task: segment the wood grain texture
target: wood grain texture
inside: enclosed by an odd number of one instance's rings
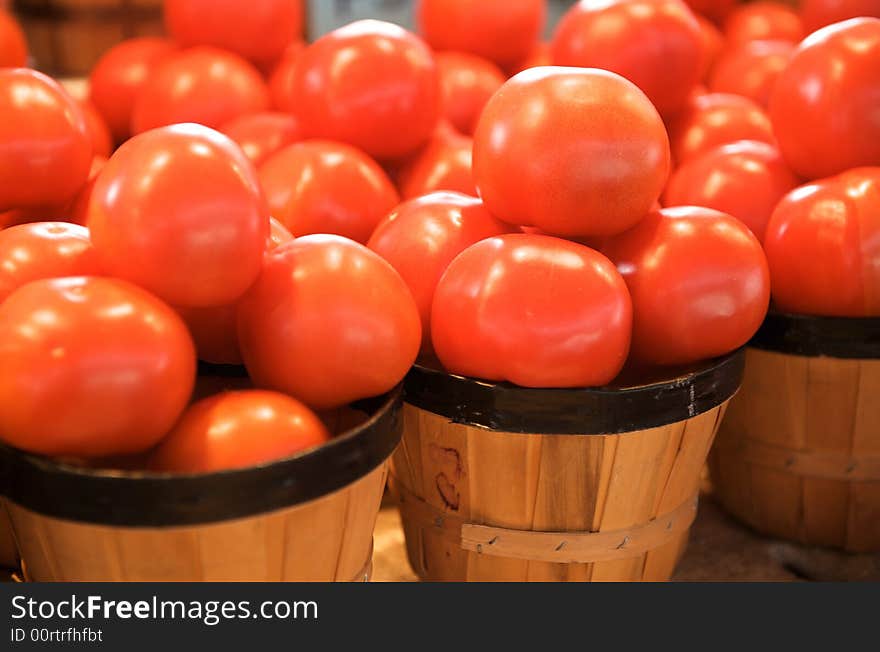
[[[30,580],[39,581],[363,581],[361,575],[371,556],[373,531],[387,476],[387,463],[382,465],[347,487],[313,501],[286,509],[239,520],[189,527],[151,528],[111,527],[54,519],[35,513],[9,501],[8,509]]]
[[[18,557],[17,548],[12,530],[12,525],[8,515],[4,499],[0,496],[0,568],[10,570],[18,568]]]
[[[433,507],[474,525],[544,532],[611,532],[640,526],[671,512],[697,493],[701,471],[724,408],[724,404],[684,422],[622,435],[548,435],[504,433],[452,423],[447,418],[405,404],[403,442],[392,458],[392,473],[397,483]],[[620,559],[590,563],[561,563],[502,557],[462,549],[461,541],[402,513],[409,562],[422,579],[441,581],[596,581],[665,580],[670,577],[687,541],[686,531],[660,547]]]
[[[744,383],[739,395],[733,399],[709,462],[717,498],[728,511],[761,533],[805,544],[836,547],[855,552],[880,552],[880,360],[839,359],[824,357],[802,357],[749,348]]]

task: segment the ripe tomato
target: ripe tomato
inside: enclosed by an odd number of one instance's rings
[[[507,67],[506,72],[511,76],[533,67],[548,66],[552,65],[552,61],[550,43],[542,41],[537,43],[526,57],[515,64]]]
[[[805,34],[809,34],[825,26],[853,18],[860,17],[871,17],[880,18],[880,4],[875,0],[801,0],[800,16],[804,26]]]
[[[193,122],[217,128],[240,116],[267,110],[269,106],[268,89],[259,72],[249,63],[235,54],[207,46],[191,48],[168,56],[155,70],[138,95],[133,111],[131,129],[136,134],[158,127],[185,122]]]
[[[728,16],[724,24],[724,32],[729,44],[737,45],[756,40],[781,40],[796,44],[805,36],[803,25],[797,12],[789,6],[778,2],[761,0],[736,7]]]
[[[91,101],[106,121],[116,142],[122,142],[130,136],[132,116],[136,99],[157,65],[175,50],[175,46],[164,38],[144,37],[126,40],[112,47],[98,60],[89,77],[89,96]]]
[[[514,3],[507,0],[419,0],[416,10],[416,21],[420,33],[434,50],[450,50],[468,52],[492,61],[503,68],[512,65],[528,56],[539,39],[545,23],[547,10],[546,0],[518,0]]]
[[[718,28],[710,20],[699,14],[694,14],[699,25],[702,39],[702,63],[700,79],[705,80],[713,69],[723,50],[724,44],[724,39],[722,34]]]
[[[574,68],[546,67],[529,69],[510,79],[486,106],[474,138],[473,176],[489,211],[510,224],[535,226],[548,233],[570,236],[604,235],[624,231],[643,217],[660,194],[668,176],[670,163],[669,142],[662,120],[645,95],[632,83],[612,72]]]
[[[101,115],[90,101],[87,100],[79,103],[83,113],[92,145],[94,155],[105,158],[109,158],[113,150],[113,142],[111,134],[107,125]]]
[[[189,400],[195,377],[195,357],[192,343],[184,325],[173,310],[148,293],[121,280],[92,277],[71,277],[36,281],[19,288],[0,305],[0,437],[7,444],[38,454],[79,457],[94,457],[133,454],[148,450],[171,429]]]
[[[609,383],[619,372],[625,362],[630,341],[632,309],[625,283],[613,266],[602,254],[577,243],[544,235],[510,234],[483,240],[465,250],[450,263],[436,287],[431,314],[431,331],[434,350],[444,367],[450,372],[495,381],[508,381],[525,387],[560,387],[599,386]]]
[[[98,176],[90,200],[88,224],[103,267],[110,274],[139,284],[175,306],[198,307],[225,305],[240,297],[258,275],[269,232],[269,214],[255,170],[240,148],[220,133],[199,125],[186,124],[156,129],[133,138],[120,147]]]
[[[455,134],[446,134],[440,129],[422,150],[405,161],[398,170],[398,186],[404,199],[409,199],[440,190],[455,191],[471,195],[477,195],[472,168],[473,139]]]
[[[290,44],[275,65],[269,75],[268,81],[271,103],[275,110],[288,113],[294,112],[296,105],[293,96],[293,90],[296,62],[306,45],[303,41],[297,40]]]
[[[794,50],[794,45],[785,41],[751,41],[727,50],[718,58],[707,85],[713,92],[728,93],[744,96],[754,101],[763,107],[767,107],[773,89],[779,75],[786,66]]]
[[[637,363],[657,365],[688,364],[728,353],[743,345],[754,335],[766,316],[770,295],[770,283],[767,263],[760,244],[745,225],[730,216],[708,208],[682,207],[654,211],[633,229],[605,241],[601,249],[616,265],[626,282],[632,298],[634,319],[631,359]]]
[[[880,317],[880,185],[880,167],[851,170],[838,176],[805,185],[789,193],[778,205],[772,216],[766,232],[765,247],[770,267],[774,303],[783,311],[830,316],[857,317]]]
[[[171,36],[183,46],[213,46],[233,52],[254,62],[265,62],[277,59],[291,42],[302,37],[304,30],[304,2],[299,0],[164,0],[164,12],[166,28]]]
[[[160,444],[152,456],[149,465],[151,469],[162,472],[200,473],[250,467],[279,460],[330,441],[330,435],[320,419],[307,407],[295,399],[278,392],[255,390],[225,392],[199,401],[187,409],[178,424]]]
[[[19,208],[66,205],[86,181],[92,157],[92,146],[83,112],[75,101],[53,80],[39,72],[26,69],[0,69],[0,211]]]
[[[795,51],[787,67],[779,76],[770,101],[769,110],[781,151],[793,169],[803,177],[811,179],[829,176],[859,166],[880,165],[880,119],[876,113],[880,98],[880,18],[857,18],[821,29],[803,41]]]
[[[268,159],[259,169],[259,178],[268,201],[271,213],[295,236],[322,233],[342,235],[362,243],[367,241],[376,225],[399,201],[398,193],[382,168],[365,154],[353,147],[341,143],[313,140],[288,146]]]
[[[473,134],[483,108],[490,98],[505,82],[506,78],[500,69],[492,62],[474,55],[456,52],[442,52],[435,55],[440,78],[443,99],[444,117],[461,133],[469,136]]]
[[[710,93],[693,97],[689,106],[680,114],[669,121],[669,135],[673,158],[676,164],[681,164],[694,157],[721,145],[743,140],[753,140],[775,144],[772,126],[768,117],[762,108],[753,101],[741,96],[721,93]]]
[[[702,76],[704,43],[700,26],[693,14],[681,0],[582,0],[564,15],[557,28],[551,44],[552,59],[555,65],[603,68],[618,73],[637,85],[663,114],[673,113],[682,106]]]
[[[0,68],[19,68],[27,65],[28,51],[26,38],[19,24],[11,14],[0,8]]]
[[[405,156],[424,144],[434,129],[440,114],[440,90],[437,69],[430,50],[419,38],[400,27],[380,21],[367,20],[356,22],[331,32],[314,42],[299,55],[294,73],[292,97],[296,113],[301,119],[307,135],[340,141],[358,147],[376,159],[391,159]]]
[[[767,224],[774,209],[783,196],[799,185],[800,181],[787,166],[777,148],[771,145],[755,141],[740,141],[724,145],[688,160],[672,174],[664,196],[664,206],[700,206],[714,209],[736,217],[748,227],[759,241],[763,241]]]
[[[737,0],[685,0],[686,4],[695,12],[707,17],[717,24],[722,24],[724,20],[731,11],[737,5]]]
[[[108,159],[102,156],[95,156],[92,161],[88,180],[80,189],[75,197],[66,209],[65,213],[66,221],[84,226],[87,224],[88,216],[88,210],[92,192],[98,175],[106,164]]]
[[[68,276],[95,275],[99,273],[97,259],[87,229],[81,226],[62,222],[39,222],[14,226],[0,231],[0,304],[14,291],[30,281]]]
[[[302,132],[298,119],[289,114],[272,112],[262,112],[241,116],[222,126],[220,131],[239,144],[246,155],[258,167],[273,154],[285,147],[301,139]]]
[[[270,216],[270,232],[267,244],[267,250],[271,250],[289,241],[294,239],[292,234],[290,232],[281,222]]]
[[[247,369],[257,385],[291,394],[315,409],[333,408],[390,390],[405,376],[419,351],[421,336],[418,309],[405,283],[389,264],[365,247],[345,238],[331,235],[314,235],[296,239],[266,254],[262,275],[239,304],[239,339]]]
[[[512,228],[491,216],[479,199],[456,192],[437,192],[404,202],[393,210],[378,226],[369,241],[368,247],[380,255],[395,268],[409,287],[416,302],[422,322],[422,351],[431,351],[430,331],[431,307],[436,286],[443,273],[453,259],[466,248],[480,240],[510,232]]]

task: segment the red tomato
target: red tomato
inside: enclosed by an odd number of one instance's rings
[[[350,146],[340,143],[313,140],[291,145],[269,158],[260,168],[259,177],[272,214],[295,236],[319,233],[342,235],[362,243],[367,241],[376,225],[400,201],[397,192],[384,170],[364,153]]]
[[[367,246],[388,261],[398,272],[409,287],[418,307],[422,323],[422,349],[428,352],[431,348],[430,330],[431,306],[436,286],[443,273],[453,259],[467,247],[483,239],[511,232],[512,228],[491,216],[479,199],[455,192],[438,192],[404,202],[396,208],[378,225]]]
[[[472,195],[477,195],[472,168],[473,139],[466,137],[445,135],[441,132],[436,134],[422,150],[404,163],[398,171],[398,186],[404,199],[409,199],[440,190],[454,191]]]
[[[488,210],[507,223],[537,227],[548,233],[569,236],[603,235],[624,231],[643,217],[660,194],[668,176],[670,163],[669,142],[662,120],[645,95],[629,81],[608,71],[571,68],[544,67],[527,70],[510,79],[486,106],[474,139],[473,166],[475,181]]]
[[[787,67],[779,76],[770,101],[770,115],[781,151],[793,169],[804,177],[811,179],[828,176],[859,166],[880,165],[880,117],[876,111],[880,100],[880,18],[857,18],[824,28],[808,37],[795,51]]]
[[[340,141],[358,147],[376,159],[392,159],[407,155],[425,143],[436,125],[440,114],[440,90],[438,73],[430,50],[419,38],[400,27],[380,21],[368,20],[356,22],[327,34],[309,46],[300,54],[295,68],[292,97],[296,113],[301,118],[305,130],[310,136]]]
[[[151,458],[150,468],[157,471],[183,473],[202,473],[249,467],[284,459],[304,450],[318,446],[330,440],[330,435],[321,421],[311,410],[298,401],[281,393],[257,390],[225,392],[202,400],[189,407],[173,430],[160,444]]]
[[[0,68],[16,68],[25,67],[27,63],[28,53],[27,41],[21,27],[13,16],[5,10],[0,9]]]
[[[721,93],[711,93],[695,96],[686,110],[669,121],[669,135],[673,158],[676,164],[681,164],[694,157],[721,145],[743,140],[753,140],[775,144],[772,126],[768,117],[762,108],[753,101],[741,96]]]
[[[546,0],[518,0],[514,3],[507,0],[419,0],[416,11],[416,20],[419,31],[434,50],[452,50],[472,53],[494,62],[502,68],[512,65],[529,55],[540,37],[546,20]]]
[[[136,136],[120,147],[98,176],[91,196],[88,224],[103,266],[110,274],[139,284],[175,306],[201,307],[229,304],[242,295],[257,277],[269,232],[269,215],[255,170],[238,146],[223,135],[202,126],[189,124],[158,129]]]
[[[267,112],[261,112],[242,116],[222,126],[220,130],[241,146],[244,152],[255,165],[259,166],[271,156],[283,148],[301,139],[302,135],[299,121],[292,115],[283,113]]]
[[[770,267],[774,303],[783,311],[830,316],[857,317],[880,317],[880,190],[880,167],[855,169],[838,176],[809,184],[792,191],[778,205],[771,218],[765,237],[765,248]]]
[[[779,2],[767,1],[758,1],[742,5],[733,10],[728,16],[724,24],[724,32],[729,44],[737,45],[756,40],[779,40],[786,41],[796,44],[805,36],[803,25],[798,14],[793,8]]]
[[[143,37],[126,40],[112,47],[98,60],[89,78],[89,96],[91,101],[104,118],[116,142],[122,142],[130,136],[132,117],[136,98],[158,64],[175,50],[174,45],[166,39],[150,37]]]
[[[39,222],[14,226],[0,231],[0,304],[14,291],[30,281],[68,276],[95,275],[99,273],[97,259],[86,228],[81,226],[62,222]]]
[[[0,304],[0,437],[5,443],[38,454],[92,458],[145,452],[171,429],[189,400],[195,377],[194,347],[183,323],[173,310],[146,292],[121,280],[90,277],[72,277],[28,282]]]
[[[92,146],[83,112],[75,101],[53,80],[39,72],[26,69],[0,69],[0,211],[4,210],[67,204],[86,181],[92,157]]]
[[[456,52],[440,52],[435,57],[439,72],[443,98],[444,116],[461,134],[472,135],[484,106],[495,92],[502,86],[506,78],[500,69],[491,62],[474,55]]]
[[[132,132],[137,134],[157,127],[186,122],[193,122],[217,128],[243,115],[267,110],[269,106],[268,89],[260,74],[250,63],[234,54],[209,47],[195,47],[169,56],[157,67],[138,95],[132,115]]]
[[[684,104],[703,73],[704,42],[700,26],[693,14],[681,0],[582,0],[564,15],[555,32],[551,46],[553,63],[557,65],[601,68],[618,73],[634,83],[644,92],[662,114],[674,112]]]
[[[805,34],[809,34],[821,28],[831,24],[858,17],[871,17],[880,18],[880,4],[875,0],[801,0],[801,9],[800,14],[805,30]]]
[[[88,181],[81,188],[65,212],[66,221],[84,226],[87,224],[89,206],[93,189],[98,175],[109,160],[101,156],[95,156],[92,161],[89,177]]]
[[[213,46],[233,52],[254,62],[265,62],[277,59],[291,42],[303,36],[305,18],[303,0],[164,0],[165,24],[170,35],[184,46]]]
[[[609,383],[619,372],[626,359],[630,341],[632,309],[625,283],[613,266],[602,254],[577,243],[544,235],[510,234],[483,240],[465,250],[450,263],[435,289],[431,315],[431,331],[434,350],[445,368],[453,373],[496,381],[508,381],[525,387],[560,387],[599,386]]]
[[[296,62],[306,45],[303,41],[297,40],[289,46],[273,68],[269,76],[268,82],[272,107],[276,110],[292,114],[296,106],[293,91]]]
[[[214,364],[239,365],[243,363],[237,335],[237,309],[235,303],[217,307],[195,308],[176,308],[177,312],[186,324],[194,341],[198,358],[206,362]]]
[[[90,101],[87,100],[80,103],[86,122],[92,145],[94,155],[105,158],[109,158],[113,150],[113,142],[111,134],[107,125],[101,115]]]
[[[763,240],[767,224],[774,209],[783,196],[798,185],[800,181],[787,166],[777,148],[771,145],[755,141],[741,141],[721,146],[691,159],[678,168],[671,177],[664,196],[664,206],[700,206],[714,209],[736,217],[748,227],[759,241]]]
[[[524,59],[520,60],[515,64],[507,67],[506,72],[511,76],[533,67],[548,66],[552,65],[552,61],[550,43],[542,41],[536,44],[528,55]]]
[[[267,250],[271,250],[289,241],[294,239],[292,234],[290,232],[281,222],[274,218],[270,218],[270,234],[267,243]]]
[[[722,34],[716,26],[710,20],[699,14],[694,15],[700,27],[700,31],[702,39],[702,63],[700,79],[705,80],[713,69],[722,52],[724,44],[724,39]]]
[[[713,92],[728,93],[744,96],[754,101],[763,107],[767,107],[773,89],[779,75],[786,66],[794,50],[794,45],[785,41],[751,41],[727,50],[718,58],[709,80],[709,87]]]
[[[639,363],[657,365],[688,364],[726,354],[748,342],[764,320],[770,299],[770,283],[767,263],[760,244],[744,224],[728,215],[707,208],[683,207],[654,211],[634,228],[603,243],[602,250],[616,265],[625,280],[632,298],[634,319],[631,359]]]
[[[421,338],[418,310],[405,283],[389,264],[365,247],[345,238],[331,235],[314,235],[298,238],[266,254],[262,275],[239,305],[239,337],[247,369],[257,385],[291,394],[315,409],[334,408],[355,400],[388,392],[403,378],[416,358]]]
[[[737,0],[685,0],[686,3],[693,11],[705,16],[717,24],[721,24],[726,17],[737,4]]]

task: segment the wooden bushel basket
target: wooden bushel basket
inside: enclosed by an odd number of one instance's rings
[[[0,451],[9,513],[29,581],[367,581],[371,570],[372,536],[386,480],[388,459],[401,437],[401,388],[387,395],[356,404],[371,415],[367,421],[318,448],[271,464],[239,470],[195,475],[95,471],[66,465],[6,448]]]
[[[727,403],[740,385],[744,354],[742,350],[671,381],[620,389],[529,389],[479,381],[416,366],[405,382],[404,439],[392,458],[391,489],[399,502],[410,564],[422,579],[454,581],[599,581],[668,580],[683,551],[696,511],[700,473]]]
[[[711,478],[718,500],[728,511],[759,532],[800,543],[841,548],[853,552],[880,552],[880,318],[830,318],[771,313],[747,350],[747,363],[742,391],[732,403],[710,458]]]
[[[87,74],[105,51],[122,40],[133,37],[161,35],[163,31],[162,10],[163,0],[14,0],[12,6],[21,22],[37,67],[56,76],[79,76]]]

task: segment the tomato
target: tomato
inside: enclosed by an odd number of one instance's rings
[[[288,113],[294,112],[296,105],[292,94],[293,90],[296,62],[306,45],[303,41],[297,40],[290,44],[281,57],[276,63],[269,75],[268,82],[272,107],[276,110]]]
[[[376,159],[393,159],[407,155],[426,142],[439,119],[441,98],[438,73],[430,50],[419,38],[400,27],[380,21],[368,20],[353,23],[322,36],[300,54],[295,67],[292,96],[294,108],[309,136],[345,142],[361,149]]]
[[[737,4],[737,0],[685,0],[686,4],[695,12],[707,17],[717,24],[722,24],[724,20]]]
[[[269,106],[268,88],[257,70],[250,63],[234,54],[209,47],[195,47],[169,56],[157,67],[139,94],[134,106],[131,128],[133,133],[141,133],[150,129],[178,123],[193,122],[217,128],[243,115],[267,110]]]
[[[687,109],[669,121],[669,134],[673,158],[677,165],[721,145],[743,140],[753,140],[775,144],[774,134],[769,118],[763,109],[753,101],[741,96],[721,93],[711,93],[695,96]]]
[[[637,85],[663,114],[674,112],[684,104],[703,73],[704,42],[700,26],[693,14],[681,0],[582,0],[563,16],[552,39],[551,50],[553,63],[557,65],[601,68],[618,73]]]
[[[510,79],[487,104],[475,134],[473,158],[474,179],[488,210],[507,223],[537,227],[548,233],[569,236],[603,235],[623,231],[642,218],[659,196],[669,173],[670,159],[668,138],[660,116],[645,95],[628,80],[608,71],[555,67],[529,69]]]
[[[538,41],[545,23],[547,11],[546,0],[518,0],[514,3],[507,0],[419,0],[416,10],[416,21],[420,33],[434,50],[450,50],[468,52],[492,61],[503,68],[512,65],[528,56]]]
[[[256,390],[226,392],[201,400],[190,407],[169,435],[160,444],[151,458],[149,466],[155,471],[183,473],[202,473],[249,467],[279,460],[330,441],[330,435],[320,419],[307,407],[295,399],[276,392]]]
[[[92,157],[92,146],[83,112],[75,101],[53,80],[39,72],[26,69],[0,69],[0,211],[13,209],[67,204],[86,181]]]
[[[285,147],[301,139],[302,134],[299,122],[293,115],[273,112],[262,112],[242,116],[222,126],[220,130],[241,146],[244,152],[253,163],[258,166],[264,162],[273,154]]]
[[[397,192],[384,170],[364,153],[348,145],[327,141],[312,140],[288,146],[269,158],[259,169],[259,178],[273,215],[295,236],[319,233],[339,234],[362,243],[367,241],[376,225],[400,200]]]
[[[93,150],[93,155],[105,158],[109,158],[113,150],[113,142],[111,134],[107,125],[101,115],[90,101],[87,100],[80,103],[87,126]]]
[[[794,9],[779,2],[760,0],[742,5],[736,8],[728,15],[724,24],[724,33],[729,44],[737,45],[756,40],[781,40],[796,44],[805,36],[803,25],[798,14]]]
[[[789,193],[778,205],[772,216],[766,232],[765,247],[770,267],[775,305],[783,311],[830,316],[857,317],[880,317],[880,167],[851,170],[839,176],[807,184]]]
[[[779,75],[786,66],[794,50],[794,45],[785,41],[751,41],[727,50],[718,59],[709,80],[709,87],[714,92],[729,93],[744,96],[766,108],[769,103],[770,96]]]
[[[258,275],[269,232],[269,213],[254,169],[239,147],[226,137],[201,125],[184,124],[158,129],[136,136],[121,146],[99,174],[90,200],[88,224],[103,267],[108,273],[141,285],[174,306],[201,307],[229,304],[242,295]]]
[[[528,55],[524,59],[520,60],[515,64],[507,67],[506,72],[511,76],[533,67],[548,66],[552,65],[552,61],[550,43],[542,41],[536,44]]]
[[[441,52],[435,56],[440,78],[443,97],[444,116],[460,133],[472,136],[484,106],[491,97],[506,81],[506,77],[496,65],[489,61],[474,55],[456,52]]]
[[[466,249],[451,262],[436,287],[431,313],[431,336],[435,352],[445,368],[452,373],[495,381],[508,381],[525,387],[562,387],[599,386],[609,383],[619,372],[625,362],[630,341],[632,309],[625,283],[612,265],[602,254],[580,244],[544,235],[510,234],[486,239]]]
[[[267,244],[267,250],[273,249],[293,239],[293,236],[287,228],[278,220],[270,217],[270,232]]]
[[[67,276],[94,275],[99,273],[97,259],[86,228],[81,226],[62,222],[39,222],[14,226],[0,231],[0,304],[14,291],[30,281]]]
[[[771,145],[755,141],[739,141],[732,144],[724,145],[688,160],[672,174],[664,196],[664,206],[701,206],[714,209],[736,217],[748,227],[759,241],[763,240],[767,224],[774,209],[783,196],[800,184],[798,177],[788,168],[777,148]]]
[[[95,156],[92,161],[89,177],[88,181],[82,186],[73,200],[65,211],[65,215],[66,221],[84,226],[87,225],[89,204],[91,199],[91,195],[98,175],[109,160],[102,156]]]
[[[821,29],[803,41],[795,51],[788,65],[779,76],[769,104],[770,117],[782,152],[793,169],[803,177],[812,179],[834,175],[852,167],[880,165],[880,117],[877,112],[880,95],[880,18],[857,18]]]
[[[130,136],[132,119],[136,98],[156,67],[169,55],[175,51],[175,46],[166,39],[151,37],[143,37],[126,40],[112,47],[98,60],[89,77],[89,98],[106,122],[116,142],[122,142]]]
[[[27,41],[21,27],[13,16],[5,10],[0,9],[0,68],[16,68],[25,67],[27,63],[28,53]]]
[[[436,286],[443,273],[453,259],[466,248],[480,240],[510,232],[512,229],[489,214],[479,199],[456,192],[437,192],[406,201],[397,207],[378,225],[367,245],[395,268],[409,287],[416,302],[422,322],[422,351],[431,351],[430,333],[431,307]]]
[[[455,134],[451,135],[438,131],[423,149],[403,163],[398,172],[398,184],[403,198],[408,199],[440,190],[455,191],[472,195],[477,195],[474,181],[472,165],[473,139]]]
[[[805,34],[809,34],[821,28],[831,24],[858,17],[871,17],[880,18],[880,4],[875,0],[801,0],[800,16],[804,26]]]
[[[164,0],[165,24],[170,35],[184,46],[212,46],[233,52],[256,63],[276,60],[291,42],[303,37],[305,17],[303,0]]]
[[[722,34],[716,26],[709,20],[700,14],[694,14],[699,25],[702,41],[702,63],[700,79],[705,80],[709,75],[722,53],[724,45],[724,39]]]
[[[726,354],[748,342],[764,320],[769,305],[770,285],[767,263],[759,242],[744,224],[730,216],[708,208],[683,207],[655,210],[633,229],[605,241],[601,249],[616,265],[626,282],[632,298],[634,319],[631,359],[637,363],[659,365],[687,364]]]
[[[348,239],[332,235],[313,235],[296,239],[266,254],[262,275],[239,304],[239,339],[247,368],[256,385],[289,393],[316,410],[337,407],[355,400],[388,392],[403,378],[416,358],[421,340],[419,313],[407,285],[390,265],[369,249]]]
[[[184,325],[172,309],[148,293],[122,280],[91,277],[71,277],[31,282],[18,289],[0,305],[0,437],[7,444],[38,454],[79,457],[94,457],[132,454],[146,451],[171,429],[189,400],[195,377],[195,357],[192,343]]]

